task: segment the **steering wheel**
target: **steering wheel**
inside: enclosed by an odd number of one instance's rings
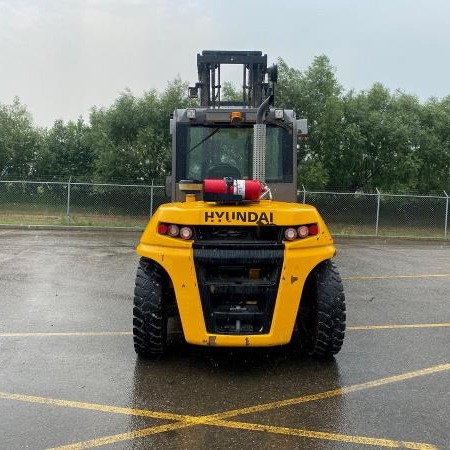
[[[206,178],[213,179],[218,178],[231,177],[234,179],[241,179],[241,174],[238,168],[229,164],[224,163],[220,163],[212,166],[208,170]]]

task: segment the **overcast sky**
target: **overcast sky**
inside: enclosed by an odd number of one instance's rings
[[[345,89],[367,90],[378,80],[392,90],[399,88],[424,100],[432,96],[441,97],[450,94],[450,1],[444,0],[114,0],[0,0],[0,104],[10,104],[16,95],[27,106],[37,125],[50,127],[56,119],[73,120],[81,115],[87,120],[92,106],[109,106],[126,87],[138,96],[152,88],[163,90],[169,81],[178,76],[193,84],[196,80],[196,54],[204,49],[243,50],[261,50],[268,55],[270,64],[280,56],[292,67],[304,70],[316,55],[326,54],[335,68],[338,79]]]

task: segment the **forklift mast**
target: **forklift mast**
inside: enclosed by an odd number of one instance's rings
[[[198,81],[194,86],[189,88],[189,97],[193,98],[197,98],[200,90],[200,106],[208,108],[219,108],[222,106],[236,106],[252,108],[258,108],[267,97],[272,97],[268,105],[273,105],[274,89],[277,79],[277,65],[267,67],[267,54],[263,55],[261,51],[218,51],[204,50],[202,53],[197,55]],[[242,96],[241,101],[222,101],[221,96],[221,64],[234,65],[242,65],[243,70],[242,85]]]

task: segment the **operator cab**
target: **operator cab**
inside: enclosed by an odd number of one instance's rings
[[[175,109],[171,122],[172,146],[172,174],[169,185],[171,199],[178,201],[184,198],[178,187],[180,180],[198,180],[228,178],[244,180],[259,178],[254,172],[254,126],[257,121],[257,111],[265,99],[269,99],[264,112],[265,135],[264,180],[269,185],[274,199],[293,202],[297,201],[296,165],[297,139],[298,134],[306,134],[306,120],[297,120],[293,110],[278,109],[273,107],[274,89],[277,78],[277,70],[275,65],[267,69],[267,55],[257,52],[205,51],[197,56],[199,82],[189,89],[190,96],[197,98],[200,90],[200,108]],[[220,64],[243,64],[243,82],[242,101],[231,102],[220,100]]]

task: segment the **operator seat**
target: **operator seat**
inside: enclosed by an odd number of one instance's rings
[[[234,179],[241,179],[241,174],[238,168],[229,164],[221,163],[222,164],[217,164],[210,167],[205,178],[210,179],[216,179],[221,178],[230,177]]]

